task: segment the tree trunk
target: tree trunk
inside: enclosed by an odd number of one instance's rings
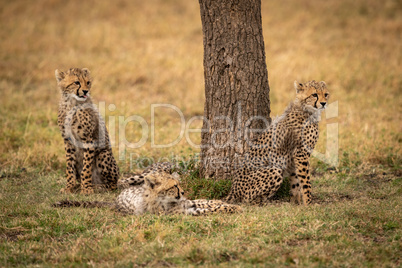
[[[258,131],[270,125],[270,109],[268,75],[265,59],[264,41],[262,31],[261,0],[199,0],[203,32],[204,56],[205,100],[200,159],[201,176],[220,179],[230,178],[245,151],[248,147],[250,139],[256,136]]]

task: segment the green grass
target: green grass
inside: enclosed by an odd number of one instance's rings
[[[59,191],[65,184],[65,158],[63,144],[56,122],[59,96],[53,70],[87,66],[95,77],[92,95],[96,103],[104,102],[106,121],[113,143],[113,149],[122,173],[136,171],[154,161],[173,159],[181,164],[182,184],[189,198],[222,198],[230,188],[230,182],[200,178],[193,158],[200,151],[184,138],[171,148],[152,148],[150,134],[144,146],[137,148],[118,147],[120,130],[119,116],[139,115],[151,126],[151,104],[168,103],[178,107],[188,123],[192,116],[203,116],[204,90],[202,33],[198,2],[185,0],[118,1],[112,4],[107,0],[89,1],[16,0],[0,3],[0,266],[118,266],[194,266],[279,267],[283,266],[332,267],[399,267],[401,263],[401,201],[402,191],[401,152],[402,78],[400,74],[402,55],[400,35],[402,20],[402,6],[400,1],[357,0],[321,1],[302,0],[262,1],[262,14],[269,78],[272,116],[280,114],[294,97],[293,80],[325,80],[331,93],[330,103],[338,101],[338,116],[322,120],[317,151],[325,153],[327,125],[337,123],[339,127],[339,166],[333,167],[312,157],[313,205],[308,207],[290,205],[286,180],[273,202],[264,207],[244,206],[244,213],[233,215],[215,215],[204,217],[146,215],[139,217],[121,215],[107,209],[54,209],[50,204],[65,198],[81,200],[113,200],[118,193],[96,194],[92,196],[60,195]],[[155,111],[155,144],[167,144],[180,134],[180,119],[174,110],[160,108]],[[140,140],[142,133],[141,125],[133,122],[126,125],[125,133],[127,140],[134,143]],[[199,133],[189,133],[191,142],[197,144],[201,141]],[[201,127],[203,122],[195,120],[191,125],[192,130]]]
[[[308,207],[291,205],[286,195],[263,207],[245,206],[242,214],[196,217],[176,215],[160,216],[153,215],[133,216],[123,216],[108,209],[90,209],[78,208],[56,209],[51,207],[52,203],[64,198],[84,200],[112,200],[117,193],[97,194],[91,196],[69,195],[61,196],[57,192],[65,184],[62,172],[47,173],[20,171],[1,175],[1,188],[0,263],[5,266],[44,265],[68,266],[73,265],[129,266],[198,265],[212,266],[221,265],[245,266],[256,265],[272,267],[294,265],[308,266],[397,267],[400,261],[401,243],[401,199],[402,180],[391,174],[365,172],[361,176],[353,172],[326,173],[313,178],[314,199],[312,205]],[[221,187],[190,174],[183,177],[185,188],[195,197],[211,197],[211,192],[218,194]],[[197,193],[194,188],[205,186],[210,192],[201,190]]]

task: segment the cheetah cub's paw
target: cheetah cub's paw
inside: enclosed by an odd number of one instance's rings
[[[92,194],[94,193],[94,189],[91,187],[87,187],[89,188],[81,188],[81,194],[83,194],[87,195]]]

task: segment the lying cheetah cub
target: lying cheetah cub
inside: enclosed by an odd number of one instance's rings
[[[94,192],[94,184],[98,184],[107,189],[116,189],[116,185],[119,177],[119,169],[113,156],[108,134],[103,120],[99,114],[96,108],[92,103],[90,95],[92,83],[92,78],[88,69],[72,68],[65,72],[57,70],[55,72],[58,87],[61,92],[61,100],[59,105],[58,120],[58,124],[64,141],[67,163],[67,183],[66,188],[61,191],[71,193],[80,187],[82,193],[89,194]]]
[[[224,199],[228,202],[233,203],[240,202],[265,203],[268,198],[272,197],[279,188],[283,180],[284,173],[290,174],[291,192],[291,201],[295,203],[311,204],[311,187],[310,182],[309,159],[312,152],[318,139],[318,123],[320,119],[320,113],[326,108],[329,97],[329,93],[325,82],[321,82],[311,81],[303,84],[295,81],[296,96],[296,100],[288,106],[283,115],[277,118],[256,140],[245,155],[243,165],[237,171],[229,195]]]
[[[175,175],[156,171],[143,176],[139,176],[137,181],[130,180],[133,185],[123,190],[114,203],[101,202],[95,201],[89,202],[71,201],[67,200],[56,203],[52,206],[59,207],[70,207],[74,206],[89,207],[110,207],[118,211],[126,214],[139,215],[146,213],[159,214],[182,214],[198,216],[199,215],[205,215],[213,213],[233,213],[242,211],[240,207],[236,205],[227,204],[219,200],[188,200],[183,195],[184,193]]]

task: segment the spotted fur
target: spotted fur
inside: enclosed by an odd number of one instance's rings
[[[325,109],[329,98],[329,94],[325,82],[321,82],[311,81],[303,84],[295,81],[296,96],[296,100],[288,106],[283,115],[278,118],[258,137],[245,155],[241,166],[237,170],[229,195],[224,199],[230,203],[239,203],[241,202],[262,204],[266,203],[268,199],[272,197],[279,188],[283,180],[283,175],[290,175],[291,191],[291,202],[306,205],[311,203],[311,190],[309,164],[309,159],[319,137],[318,126],[321,111]]]
[[[92,83],[92,78],[88,69],[72,68],[65,72],[57,70],[55,72],[58,87],[61,92],[61,100],[59,105],[58,120],[58,124],[64,141],[66,156],[66,162],[67,186],[61,191],[68,193],[74,192],[80,188],[81,192],[85,194],[93,193],[95,184],[110,190],[116,189],[117,182],[119,177],[119,169],[113,156],[108,133],[103,120],[99,114],[96,108],[92,103],[90,95]]]

